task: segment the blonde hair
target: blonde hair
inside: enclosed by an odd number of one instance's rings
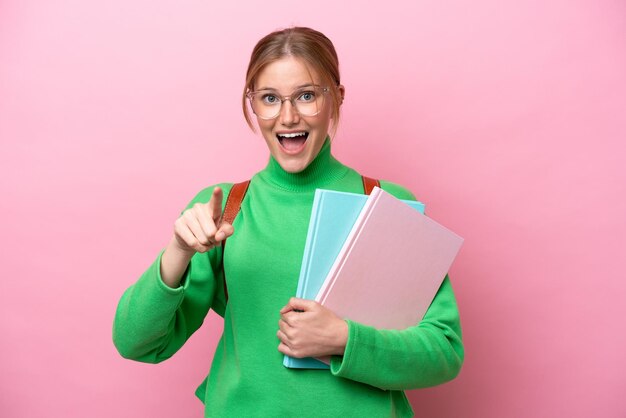
[[[252,130],[256,132],[247,103],[247,93],[254,90],[254,85],[259,74],[267,65],[280,59],[289,56],[301,59],[317,73],[329,88],[333,106],[331,117],[333,121],[332,128],[333,135],[336,131],[340,114],[340,107],[343,98],[339,89],[340,79],[338,57],[332,42],[322,33],[307,27],[293,27],[269,33],[257,43],[252,52],[246,75],[246,80],[242,97],[242,107],[246,122]]]

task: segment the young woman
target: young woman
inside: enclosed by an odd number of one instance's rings
[[[450,281],[446,277],[422,322],[404,330],[380,330],[342,318],[315,302],[294,298],[315,189],[320,188],[359,193],[364,191],[361,175],[332,157],[330,135],[337,125],[345,90],[340,81],[337,56],[331,41],[322,34],[309,28],[297,27],[271,33],[259,41],[253,51],[247,73],[243,99],[244,114],[249,125],[254,129],[248,104],[271,153],[267,167],[252,178],[233,226],[222,221],[223,204],[233,184],[225,183],[206,188],[197,195],[175,223],[173,236],[165,250],[120,300],[113,327],[114,343],[123,357],[146,362],[157,363],[171,357],[200,325],[211,307],[224,319],[224,330],[214,356],[210,374],[195,393],[205,404],[205,417],[262,417],[413,416],[413,412],[403,390],[442,384],[458,375],[464,356],[458,312]],[[331,370],[292,369],[282,366],[284,353],[294,357],[331,356]],[[400,186],[382,180],[380,187],[401,199],[415,199],[411,193]]]

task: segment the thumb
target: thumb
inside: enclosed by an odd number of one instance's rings
[[[215,235],[216,242],[220,242],[231,236],[234,232],[234,229],[232,225],[226,222],[222,222],[218,230]]]
[[[211,215],[216,225],[217,225],[220,220],[222,213],[222,208],[223,192],[220,187],[215,187],[213,191],[212,196],[209,202],[209,207],[211,211]]]

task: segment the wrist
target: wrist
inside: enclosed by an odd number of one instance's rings
[[[336,339],[337,343],[337,349],[335,353],[337,355],[343,355],[346,347],[349,334],[349,326],[345,320],[342,319],[337,322],[337,335]]]
[[[196,251],[193,249],[183,249],[180,245],[178,240],[174,234],[171,239],[166,248],[165,251],[178,259],[183,260],[187,259],[187,263],[192,258]]]
[[[195,253],[195,251],[187,251],[180,248],[177,244],[175,237],[173,237],[161,256],[160,272],[162,281],[169,287],[176,288],[180,286],[180,282],[185,271],[191,259]]]

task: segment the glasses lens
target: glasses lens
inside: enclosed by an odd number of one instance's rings
[[[297,112],[302,116],[315,116],[320,112],[324,104],[324,89],[318,86],[312,86],[296,91],[290,97],[291,103],[295,105]],[[249,96],[252,109],[257,116],[263,119],[273,119],[279,115],[283,101],[274,91],[258,91],[250,94]]]
[[[250,95],[250,102],[252,109],[256,115],[264,119],[270,119],[275,117],[279,114],[281,106],[281,100],[275,93],[268,91],[259,91]]]
[[[313,88],[308,88],[297,92],[292,95],[293,101],[295,104],[299,114],[305,116],[313,116],[318,114],[321,110],[323,108],[324,98],[323,90],[317,86]]]

